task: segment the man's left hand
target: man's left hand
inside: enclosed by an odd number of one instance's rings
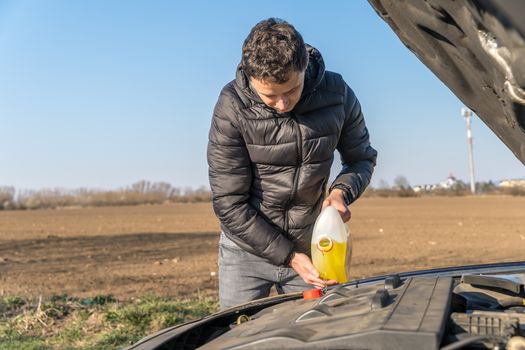
[[[349,221],[351,217],[351,213],[345,203],[344,199],[343,190],[336,188],[330,192],[328,197],[324,200],[322,205],[323,209],[328,206],[332,206],[337,209],[342,218],[343,222]]]

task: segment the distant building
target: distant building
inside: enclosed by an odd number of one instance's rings
[[[430,192],[434,190],[439,186],[434,184],[428,185],[430,184],[426,184],[424,185],[417,185],[413,187],[414,192],[418,193],[421,192]]]
[[[451,189],[455,187],[459,183],[452,173],[449,173],[447,179],[437,184],[433,184],[417,185],[413,187],[414,192],[418,193],[421,192],[431,192],[437,189]]]
[[[498,185],[498,187],[509,188],[520,187],[525,188],[525,179],[511,179],[507,180],[502,180]]]
[[[439,184],[439,187],[445,189],[450,189],[454,187],[454,186],[458,184],[458,182],[457,180],[452,173],[449,173],[449,175],[447,179],[443,181]]]

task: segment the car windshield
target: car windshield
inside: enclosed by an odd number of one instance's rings
[[[524,85],[522,27],[512,27],[514,17],[506,9],[507,22],[494,21],[494,8],[468,8],[473,17],[461,19],[456,13],[465,7],[418,5],[397,9],[385,1],[349,2],[316,6],[266,1],[264,7],[237,2],[33,2],[0,0],[0,340],[16,347],[56,344],[58,348],[122,347],[152,332],[219,310],[219,240],[223,231],[240,248],[287,268],[298,246],[310,248],[311,231],[329,190],[340,195],[338,203],[351,202],[347,214],[352,250],[349,280],[391,273],[452,266],[521,261],[525,248]],[[294,108],[281,113],[263,102],[241,65],[243,44],[254,24],[273,15],[289,21],[301,34],[308,52],[304,83],[294,87]],[[369,185],[362,167],[365,155],[373,172]],[[377,156],[359,149],[367,137]],[[280,83],[269,79],[264,85],[279,92]],[[362,112],[363,117],[353,124],[349,120]]]

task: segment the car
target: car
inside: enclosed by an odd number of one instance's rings
[[[464,348],[525,349],[525,261],[520,262],[453,267],[401,273],[356,280],[329,288],[314,297],[308,293],[286,294],[253,301],[180,325],[169,328],[147,337],[128,348],[136,350],[151,349],[273,349],[280,348],[303,349],[456,349]],[[525,23],[525,1],[479,0],[452,1],[448,0],[368,0],[379,16],[383,18],[406,46],[471,109],[475,112],[508,147],[521,162],[525,164]]]

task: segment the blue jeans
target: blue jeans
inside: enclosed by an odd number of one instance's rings
[[[220,306],[221,310],[239,304],[253,300],[269,296],[271,287],[275,285],[278,294],[297,292],[315,288],[314,286],[308,284],[290,267],[274,265],[267,260],[243,250],[232,241],[223,233],[221,233],[219,243],[219,292]]]

